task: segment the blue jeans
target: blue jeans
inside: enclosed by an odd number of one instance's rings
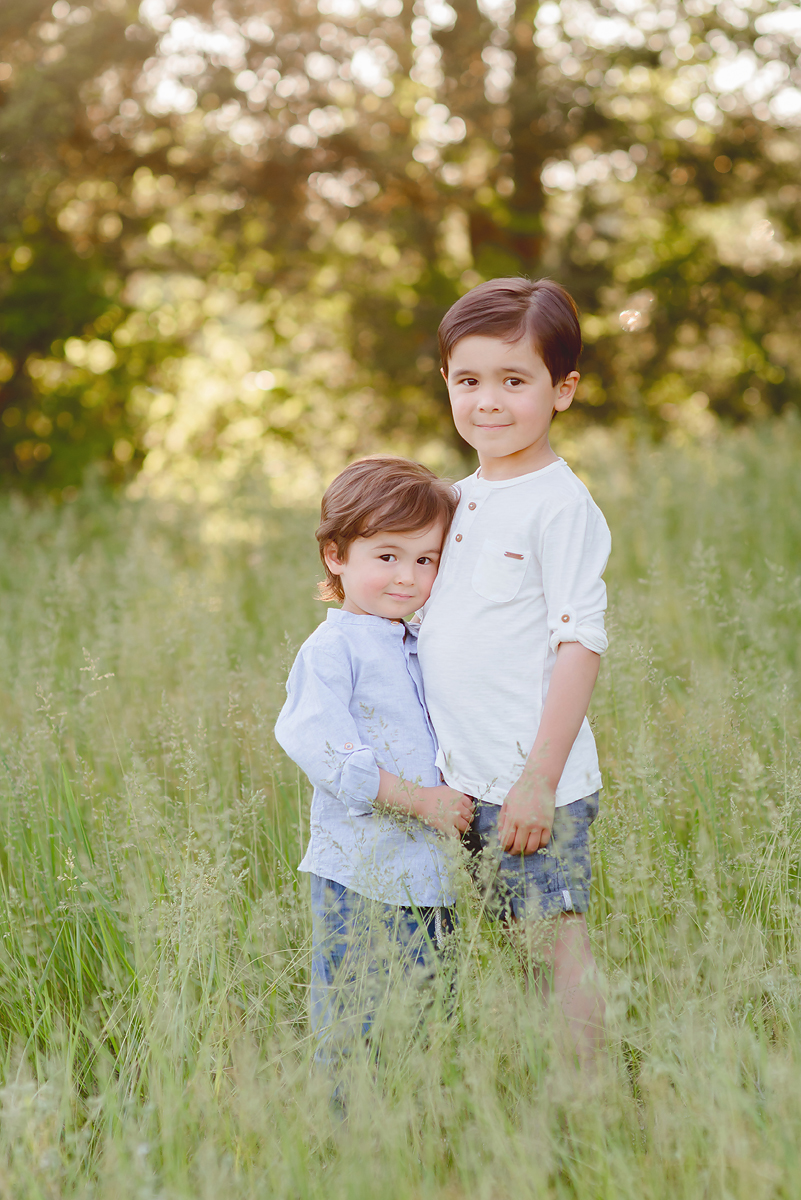
[[[423,908],[389,905],[366,898],[336,882],[310,874],[313,929],[310,1006],[312,1031],[317,1043],[314,1061],[335,1071],[357,1043],[369,1043],[379,1009],[392,997],[411,1003],[414,1023],[419,1026],[431,1001],[439,963],[447,951],[449,936],[455,928],[455,911],[449,908]]]

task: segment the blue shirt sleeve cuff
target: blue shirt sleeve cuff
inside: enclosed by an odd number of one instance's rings
[[[349,814],[355,816],[371,814],[374,810],[374,802],[378,794],[380,783],[380,774],[373,752],[367,748],[360,748],[350,754],[343,765],[338,796],[345,804]]]

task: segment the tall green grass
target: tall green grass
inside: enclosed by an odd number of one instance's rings
[[[333,1124],[324,1085],[311,1071],[306,1008],[310,931],[304,884],[295,871],[306,829],[308,786],[280,754],[270,734],[291,655],[321,617],[312,518],[242,498],[216,514],[85,496],[61,511],[5,500],[0,511],[0,1053],[0,1197],[365,1197],[741,1198],[797,1197],[801,1190],[799,953],[801,552],[801,429],[790,421],[693,449],[631,449],[612,435],[583,443],[579,464],[610,521],[615,547],[609,570],[611,644],[591,711],[607,782],[594,839],[593,941],[605,980],[610,1026],[609,1057],[598,1080],[580,1083],[560,1069],[548,1021],[496,931],[480,921],[467,888],[462,905],[458,1014],[432,1018],[426,1040],[407,1038],[403,1023],[386,1028],[381,1069],[357,1072],[347,1126]]]

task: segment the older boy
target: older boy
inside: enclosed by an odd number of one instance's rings
[[[478,453],[480,469],[459,485],[460,500],[421,629],[419,648],[428,705],[440,745],[438,762],[448,785],[479,800],[469,837],[482,860],[486,905],[538,951],[541,985],[562,1007],[571,1049],[584,1064],[594,1059],[603,1035],[603,1007],[586,927],[590,877],[588,830],[596,814],[601,778],[593,735],[585,716],[607,641],[604,630],[606,592],[602,577],[610,550],[609,528],[587,490],[548,443],[552,415],[569,407],[580,377],[576,368],[581,342],[577,312],[571,297],[552,281],[509,278],[482,283],[448,311],[439,329],[442,365],[457,431]]]

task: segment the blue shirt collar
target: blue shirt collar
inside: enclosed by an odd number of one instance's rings
[[[412,636],[416,638],[419,630],[419,625],[400,620],[395,620],[367,614],[355,614],[341,609],[329,608],[326,615],[326,621],[338,623],[358,625],[364,628],[372,628],[378,631],[387,632],[394,636],[397,632],[402,635],[408,632]]]

